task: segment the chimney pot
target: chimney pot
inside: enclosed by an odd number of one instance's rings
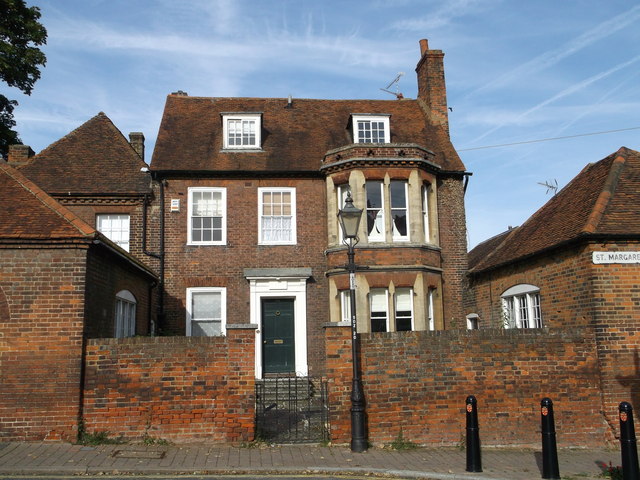
[[[8,157],[8,163],[15,165],[20,165],[28,163],[29,159],[33,157],[36,153],[27,145],[15,144],[9,146]]]
[[[130,144],[143,161],[144,161],[145,148],[144,144],[145,138],[142,132],[129,132],[129,138]]]
[[[429,48],[428,47],[428,40],[426,39],[421,39],[419,42],[420,45],[421,55],[422,56],[426,53]]]

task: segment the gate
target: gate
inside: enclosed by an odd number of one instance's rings
[[[329,440],[329,426],[327,386],[326,379],[322,378],[283,376],[275,376],[256,381],[256,438],[275,443],[302,443],[323,442]]]

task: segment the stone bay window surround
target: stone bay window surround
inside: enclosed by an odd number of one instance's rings
[[[347,191],[351,193],[355,206],[363,209],[363,220],[360,224],[356,263],[366,268],[356,274],[357,290],[358,332],[374,332],[443,329],[441,248],[439,242],[438,198],[437,176],[441,169],[433,160],[436,154],[416,144],[387,144],[379,145],[352,145],[329,151],[325,157],[321,169],[326,174],[328,249],[331,321],[344,321],[344,312],[348,310],[347,296],[343,294],[348,288],[346,275],[340,268],[344,250],[337,214],[343,203]]]

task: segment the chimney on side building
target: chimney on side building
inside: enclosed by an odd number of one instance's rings
[[[142,132],[130,132],[129,135],[129,142],[132,147],[144,162],[144,153],[145,148],[144,146],[145,138]]]
[[[17,166],[26,164],[36,153],[27,145],[18,144],[14,144],[9,146],[8,157],[7,159],[9,164],[13,166]]]
[[[448,115],[448,108],[446,96],[446,89],[443,58],[445,54],[440,50],[429,50],[427,39],[421,39],[420,44],[421,58],[417,65],[416,69],[418,85],[418,98],[424,101],[432,115],[431,116],[434,122],[443,126],[447,134],[449,134]]]

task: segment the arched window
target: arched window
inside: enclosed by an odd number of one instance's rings
[[[137,302],[132,293],[127,290],[121,290],[116,294],[115,315],[114,338],[120,338],[131,337],[135,335],[136,319],[136,308]]]
[[[533,285],[525,284],[519,284],[508,289],[501,295],[503,314],[503,323],[505,328],[543,328],[542,320],[539,288]]]

